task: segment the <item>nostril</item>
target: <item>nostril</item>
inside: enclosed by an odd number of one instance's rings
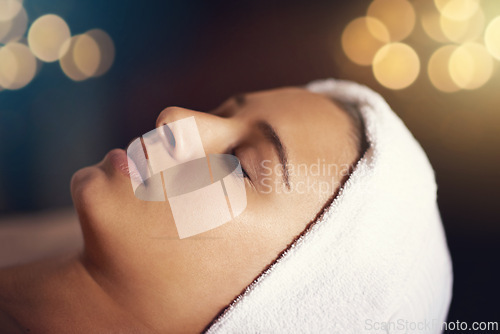
[[[164,123],[163,125],[164,133],[166,140],[170,147],[175,148],[176,144],[175,136],[174,135],[168,124]]]

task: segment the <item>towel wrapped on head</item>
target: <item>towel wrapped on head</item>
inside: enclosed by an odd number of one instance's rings
[[[363,119],[368,148],[333,201],[317,219],[251,284],[206,329],[207,333],[390,333],[439,333],[451,300],[452,272],[451,261],[436,201],[436,185],[433,171],[423,150],[405,126],[380,95],[366,87],[352,82],[329,79],[309,83],[306,87],[310,91],[331,97],[335,101],[355,107]]]

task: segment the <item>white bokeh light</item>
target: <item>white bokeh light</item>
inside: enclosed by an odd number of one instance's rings
[[[37,66],[35,58],[26,45],[16,42],[12,42],[0,48],[0,84],[3,88],[11,90],[19,89],[27,85],[34,77],[36,72]]]
[[[50,14],[39,17],[31,26],[28,33],[28,43],[33,54],[42,61],[51,62],[58,60],[67,52],[68,44],[65,42],[71,38],[70,30],[66,22],[61,17],[51,14]]]

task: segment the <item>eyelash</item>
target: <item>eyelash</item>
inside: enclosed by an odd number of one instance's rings
[[[247,173],[243,167],[241,167],[242,172],[243,176],[244,177],[250,179],[249,175]]]
[[[240,162],[240,166],[243,177],[248,179],[251,180],[251,179],[241,163],[241,160]],[[235,156],[239,159],[234,150],[233,149],[230,153],[230,154]]]

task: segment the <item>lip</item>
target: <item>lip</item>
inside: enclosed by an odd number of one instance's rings
[[[130,169],[129,171],[128,161],[126,153],[123,149],[114,149],[109,152],[108,153],[106,157],[111,163],[115,170],[119,171],[121,173],[126,176],[130,176]]]
[[[119,172],[119,174],[129,177],[131,180],[134,188],[141,184],[143,184],[148,176],[146,175],[141,175],[137,166],[143,166],[149,158],[145,145],[142,138],[138,137],[131,140],[127,146],[126,150],[118,148],[109,151],[105,158],[115,171]],[[169,159],[175,159],[176,139],[173,132],[167,124],[162,125],[164,126],[155,129],[149,132],[155,131],[150,137],[152,141],[152,145],[156,145],[160,142],[167,154]],[[156,161],[167,159],[167,157],[163,157],[155,160]],[[142,171],[143,173],[149,175],[148,171]],[[140,144],[138,147],[137,144],[139,138],[140,138]],[[131,145],[134,144],[134,147],[131,151]]]
[[[114,169],[123,175],[132,178],[130,179],[135,179],[140,183],[144,183],[134,163],[131,159],[128,159],[126,151],[122,149],[113,149],[105,156],[110,162]]]

